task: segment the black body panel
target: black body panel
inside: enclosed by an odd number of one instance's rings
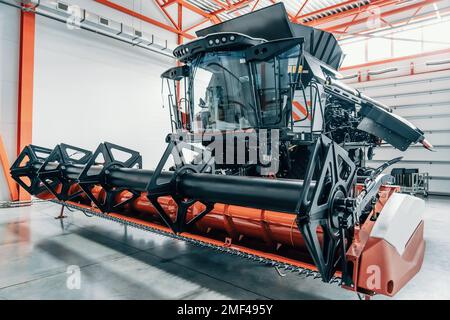
[[[224,32],[236,32],[244,34],[254,38],[262,38],[269,41],[279,39],[304,37],[305,50],[334,68],[338,69],[340,65],[342,57],[342,51],[334,36],[331,33],[303,25],[292,23],[287,16],[284,4],[280,2],[276,4],[253,12],[203,29],[196,32],[197,36],[204,36],[215,33]]]
[[[394,114],[389,112],[384,109],[370,103],[362,103],[361,113],[364,117],[357,127],[358,129],[372,134],[381,138],[396,148],[402,151],[406,151],[412,143],[416,143],[424,139],[423,132],[408,121]]]

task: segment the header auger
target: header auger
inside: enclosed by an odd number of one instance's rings
[[[249,258],[320,278],[326,282],[339,282],[344,288],[369,295],[377,293],[393,296],[420,270],[424,253],[422,212],[424,205],[421,199],[397,193],[398,187],[390,185],[391,177],[382,170],[401,159],[394,159],[379,168],[365,168],[365,160],[383,140],[403,151],[416,142],[429,147],[422,131],[404,119],[392,114],[388,108],[342,83],[336,70],[340,65],[342,53],[334,37],[326,32],[290,23],[281,3],[200,31],[201,37],[175,49],[174,54],[183,65],[169,69],[161,76],[169,89],[168,98],[172,131],[166,138],[167,147],[155,170],[143,169],[140,153],[105,141],[92,151],[60,143],[54,150],[31,146],[24,149],[11,169],[11,176],[31,194],[100,216]],[[260,24],[264,17],[271,20],[271,25]]]

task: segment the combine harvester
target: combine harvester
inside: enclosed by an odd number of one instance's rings
[[[394,159],[376,169],[366,168],[363,161],[372,156],[374,148],[384,141],[403,151],[412,144],[421,143],[428,149],[432,147],[425,139],[422,131],[384,106],[342,83],[337,72],[342,59],[342,52],[333,34],[289,22],[282,3],[198,31],[199,38],[176,48],[174,54],[181,64],[165,72],[162,77],[167,88],[172,133],[167,136],[167,148],[155,170],[144,170],[140,153],[109,143],[103,143],[93,152],[61,143],[52,150],[31,145],[25,148],[12,166],[11,175],[29,194],[101,217],[188,241],[333,283],[367,296],[378,294],[393,296],[419,271],[424,257],[423,220],[424,203],[420,198],[398,193],[398,187],[390,185],[391,177],[382,171],[400,159]]]

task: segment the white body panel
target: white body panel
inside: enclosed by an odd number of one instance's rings
[[[371,237],[383,239],[395,247],[399,254],[402,255],[410,238],[422,220],[425,207],[425,201],[419,198],[405,194],[395,193],[388,200],[382,210],[371,232]]]

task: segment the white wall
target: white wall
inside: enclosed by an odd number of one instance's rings
[[[162,109],[160,74],[168,68],[174,66],[175,60],[83,30],[69,30],[64,24],[38,16],[36,24],[35,73],[33,131],[33,144],[51,147],[62,142],[93,150],[103,141],[107,141],[140,151],[143,156],[144,166],[150,168],[155,166],[164,148],[164,139],[170,128],[168,109]],[[72,3],[101,15],[156,34],[160,37],[169,36],[171,41],[176,40],[173,35],[155,27],[135,21],[135,19],[90,1],[70,1]]]
[[[16,139],[17,117],[18,63],[19,41],[19,12],[15,9],[4,5],[0,5],[0,134],[4,141],[9,158],[10,163],[16,159]],[[9,200],[10,197],[6,181],[3,173],[0,168],[0,201],[5,200]]]
[[[168,109],[162,109],[160,74],[166,69],[174,65],[174,60],[146,52],[142,49],[137,48],[81,30],[68,31],[63,24],[38,17],[36,33],[34,105],[33,122],[33,144],[51,147],[62,142],[93,150],[101,141],[107,141],[138,150],[143,154],[145,167],[153,166],[162,152],[164,138],[169,129]]]

